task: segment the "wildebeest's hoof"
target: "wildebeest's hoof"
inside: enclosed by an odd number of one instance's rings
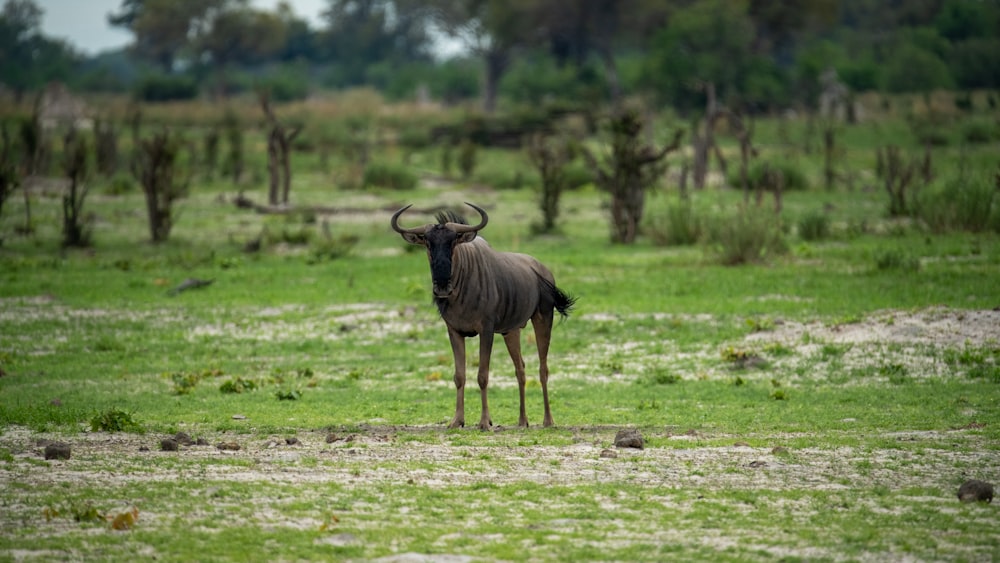
[[[972,479],[967,481],[960,486],[958,493],[958,497],[961,502],[973,502],[980,501],[988,503],[992,501],[994,494],[993,486],[989,483],[979,480]]]

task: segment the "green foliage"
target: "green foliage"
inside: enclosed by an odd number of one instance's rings
[[[986,144],[994,141],[1000,139],[1000,122],[983,119],[974,119],[963,124],[961,134],[964,141],[970,144]]]
[[[477,156],[477,149],[476,144],[472,142],[469,138],[463,138],[459,144],[458,149],[457,163],[463,179],[468,180],[472,175],[476,168]]]
[[[964,174],[935,183],[919,192],[915,206],[915,216],[925,223],[933,232],[940,233],[954,231],[982,232],[990,229],[1000,233],[1000,192],[993,185],[993,179],[983,175],[970,175]]]
[[[298,66],[282,67],[277,71],[259,80],[254,90],[266,92],[274,102],[286,102],[304,100],[309,94],[309,77],[307,68]]]
[[[749,16],[746,4],[731,4],[721,0],[710,0],[692,4],[679,9],[670,17],[665,27],[653,37],[650,47],[646,82],[665,101],[680,109],[689,109],[704,105],[700,85],[709,82],[714,83],[722,99],[751,91],[747,83],[747,69],[755,64],[753,51],[750,46],[754,38],[754,24]],[[767,68],[766,62],[761,61],[760,68]]]
[[[702,220],[696,215],[690,200],[681,200],[681,201],[668,205],[664,214],[653,219],[648,231],[655,244],[663,246],[683,246],[696,244],[702,235]]]
[[[99,431],[108,432],[127,432],[144,433],[144,427],[134,420],[132,413],[126,412],[113,407],[95,414],[91,419],[90,424],[91,430],[95,432]]]
[[[245,379],[241,377],[237,377],[226,381],[221,384],[219,390],[225,394],[240,394],[246,392],[257,390],[258,386],[256,381],[249,379]]]
[[[649,385],[672,385],[680,382],[684,379],[678,374],[665,367],[657,367],[643,379],[639,381]]]
[[[735,212],[711,217],[706,221],[705,234],[705,241],[720,263],[727,265],[737,265],[764,262],[789,251],[782,231],[780,218],[770,212],[759,209],[742,208]]]
[[[936,89],[948,89],[953,87],[954,83],[946,63],[934,52],[912,43],[903,43],[896,48],[886,62],[884,72],[884,87],[887,91],[895,93],[916,92],[929,92]]]
[[[894,249],[883,249],[876,252],[874,256],[876,269],[880,271],[889,271],[896,270],[908,272],[915,272],[920,270],[921,265],[919,257],[913,256],[901,249],[896,248]]]
[[[275,392],[276,398],[281,401],[292,401],[300,399],[302,395],[302,391],[296,387],[292,389],[282,389]]]
[[[318,238],[310,245],[310,252],[307,260],[307,264],[316,264],[326,261],[339,259],[349,255],[361,240],[359,236],[351,234],[345,234],[337,236],[326,236]]]
[[[140,79],[134,87],[134,97],[138,100],[146,102],[162,102],[188,100],[196,98],[199,92],[198,83],[194,77],[183,75],[150,74]]]
[[[399,191],[411,190],[415,188],[418,182],[418,177],[407,166],[386,162],[376,161],[368,164],[364,170],[362,183],[364,188],[371,188],[376,187]]]
[[[795,191],[801,191],[809,189],[809,184],[805,174],[795,162],[788,160],[782,160],[775,162],[754,159],[748,167],[747,174],[748,185],[751,191],[759,190],[774,191],[780,182],[782,192]],[[727,183],[733,188],[742,188],[739,170],[734,167],[730,167]]]
[[[829,216],[824,210],[812,210],[804,215],[798,220],[797,227],[797,231],[800,238],[807,241],[813,241],[824,240],[829,236],[830,228],[830,221]]]

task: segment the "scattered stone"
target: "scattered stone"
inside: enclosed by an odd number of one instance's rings
[[[331,443],[336,442],[338,438],[336,434],[332,433],[330,433],[326,436],[325,441],[327,443]]]
[[[71,455],[71,446],[68,444],[60,442],[53,442],[45,446],[44,453],[44,458],[47,460],[57,459],[64,460],[70,459]]]
[[[202,438],[198,438],[195,443],[195,445],[201,446],[205,446],[209,445],[209,443],[206,439]]]
[[[296,437],[290,437],[285,439],[286,444],[289,445],[299,445],[300,443],[299,439]]]
[[[961,485],[958,491],[958,497],[961,502],[974,502],[978,501],[991,503],[994,493],[994,489],[992,484],[979,480],[973,479],[967,481]]]
[[[231,416],[233,420],[244,420],[248,418],[244,415],[240,414],[235,414]]]
[[[789,454],[790,452],[788,448],[781,446],[777,446],[773,448],[772,447],[771,453],[774,455],[782,455]]]
[[[766,467],[767,463],[765,461],[759,460],[755,460],[757,461],[750,462],[747,467],[754,468],[759,468]]]
[[[240,445],[235,442],[221,442],[216,445],[217,449],[224,451],[237,451],[241,449]]]
[[[644,449],[644,441],[640,432],[635,429],[624,429],[617,432],[614,443],[615,446],[619,448],[631,448]]]
[[[141,445],[138,451],[142,452],[146,452],[150,451],[149,447],[145,445]]]
[[[196,442],[186,433],[182,432],[178,432],[173,439],[179,444],[185,446],[191,446]]]
[[[176,439],[172,438],[166,438],[160,441],[160,449],[163,451],[178,451],[179,447],[179,443]]]
[[[614,459],[618,457],[618,453],[613,450],[609,449],[603,449],[600,453],[600,458],[605,458]]]

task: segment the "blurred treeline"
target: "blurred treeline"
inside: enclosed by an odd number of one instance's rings
[[[126,49],[86,57],[69,44],[44,36],[40,30],[42,10],[34,0],[5,0],[0,17],[0,81],[5,90],[20,99],[55,80],[78,92],[128,93],[140,101],[227,97],[264,89],[276,102],[304,99],[318,92],[363,86],[377,89],[388,100],[432,100],[450,103],[474,101],[489,112],[502,104],[516,105],[544,100],[603,105],[636,95],[681,111],[704,107],[705,85],[712,84],[721,102],[749,113],[817,106],[822,74],[832,67],[851,92],[919,93],[940,90],[1000,89],[1000,3],[996,0],[795,0],[780,2],[757,0],[329,0],[319,22],[310,22],[283,2],[274,11],[256,8],[246,0],[122,0],[118,9],[105,15],[110,23],[133,34]]]

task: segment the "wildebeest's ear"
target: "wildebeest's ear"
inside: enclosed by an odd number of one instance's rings
[[[477,231],[471,231],[469,232],[461,233],[456,241],[456,244],[461,243],[467,243],[473,241],[477,236]]]
[[[426,246],[426,239],[424,235],[420,234],[413,233],[407,232],[403,232],[402,236],[406,241],[412,244]]]

